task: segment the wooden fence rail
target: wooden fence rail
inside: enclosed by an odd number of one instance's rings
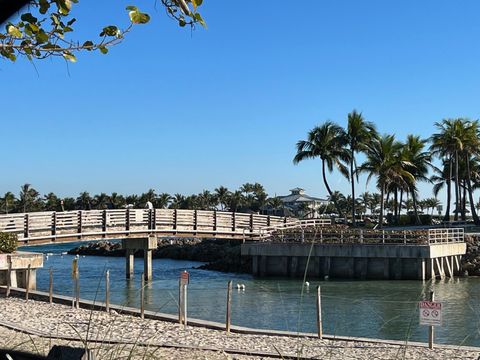
[[[180,236],[213,237],[228,237],[243,238],[247,240],[258,238],[262,228],[286,223],[286,218],[274,216],[231,212],[175,209],[116,209],[114,210],[84,210],[60,212],[42,212],[11,214],[0,215],[0,232],[16,233],[21,244],[37,244],[60,241],[88,240],[106,238],[138,237],[150,234]]]

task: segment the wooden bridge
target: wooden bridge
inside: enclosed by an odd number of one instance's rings
[[[232,238],[248,240],[258,239],[260,235],[266,233],[262,229],[280,226],[290,221],[286,218],[282,217],[232,212],[173,209],[117,209],[113,210],[86,210],[59,212],[41,212],[8,214],[0,215],[0,232],[17,233],[21,245],[33,245],[57,242],[86,241],[110,238],[144,238],[150,235],[161,236],[220,238]]]

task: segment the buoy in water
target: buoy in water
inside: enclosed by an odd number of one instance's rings
[[[305,283],[306,288],[307,287],[311,286],[310,285],[310,284],[307,280]]]

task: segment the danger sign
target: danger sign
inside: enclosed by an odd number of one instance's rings
[[[188,285],[189,281],[189,273],[187,271],[183,271],[181,274],[180,279],[180,284],[183,285]]]
[[[419,301],[419,315],[420,325],[437,326],[442,326],[442,303],[438,302],[424,301]]]

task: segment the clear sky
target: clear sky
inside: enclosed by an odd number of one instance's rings
[[[208,24],[208,30],[181,29],[152,1],[137,2],[81,0],[76,12],[78,36],[97,34],[103,25],[128,23],[124,5],[135,4],[152,15],[153,21],[145,26],[137,27],[124,43],[112,49],[108,55],[92,54],[79,55],[77,63],[68,65],[62,60],[37,61],[35,69],[28,61],[0,62],[1,139],[2,169],[0,193],[10,190],[17,192],[21,184],[29,182],[40,191],[75,196],[79,191],[137,193],[153,188],[159,192],[192,193],[224,185],[232,189],[248,181],[263,183],[270,194],[286,194],[291,187],[301,186],[314,195],[326,196],[318,161],[309,161],[297,166],[292,165],[296,142],[304,137],[309,129],[329,118],[345,126],[347,113],[355,108],[376,124],[381,132],[395,133],[402,140],[409,132],[429,137],[433,130],[433,123],[446,117],[479,117],[480,51],[480,3],[476,0],[452,1],[432,0],[419,1],[345,0],[288,2],[204,0],[202,14]],[[331,187],[349,193],[348,182],[334,173],[331,177]],[[430,186],[421,185],[422,197],[431,196]],[[362,180],[358,191],[366,190]]]

